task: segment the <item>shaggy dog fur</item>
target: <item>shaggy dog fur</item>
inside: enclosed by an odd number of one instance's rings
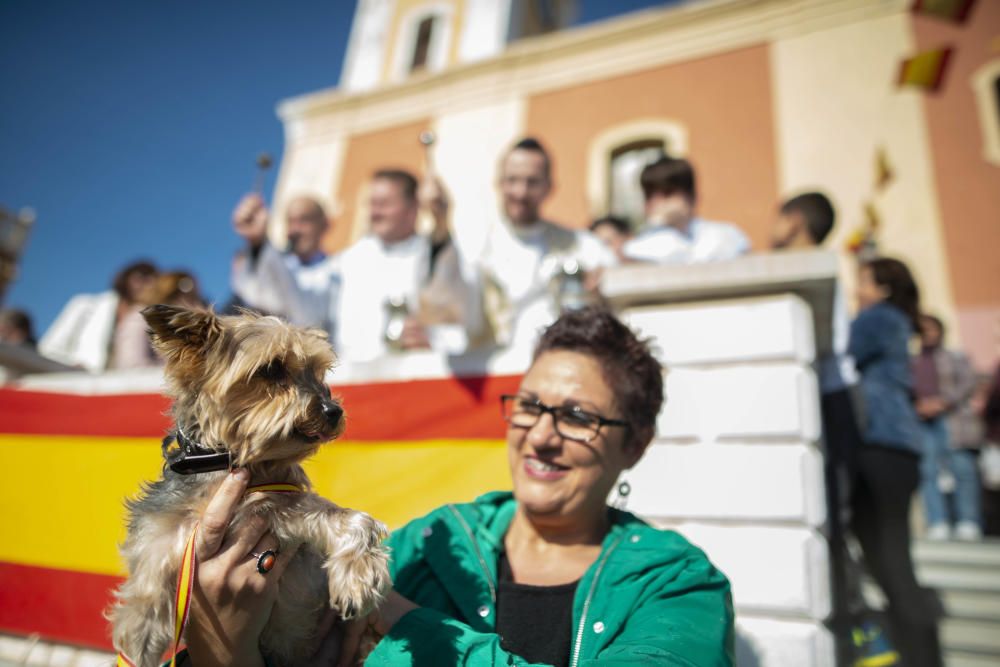
[[[165,375],[175,423],[189,438],[212,449],[230,452],[233,465],[248,467],[252,484],[286,482],[302,485],[305,493],[260,493],[247,495],[233,520],[236,525],[254,515],[263,516],[283,551],[302,544],[281,580],[279,596],[261,640],[262,651],[283,666],[304,661],[324,611],[332,605],[344,618],[367,614],[379,602],[390,584],[384,540],[386,527],[366,514],[339,507],[309,491],[309,482],[299,463],[343,431],[343,413],[323,379],[335,359],[322,331],[296,329],[278,319],[249,313],[231,317],[167,306],[152,306],[143,311],[155,346],[166,360]],[[177,576],[187,538],[227,473],[223,471],[180,476],[165,465],[162,479],[145,485],[137,498],[128,501],[128,535],[121,549],[130,573],[108,614],[113,626],[114,646],[141,667],[156,666],[171,642]],[[164,448],[168,464],[180,453]]]

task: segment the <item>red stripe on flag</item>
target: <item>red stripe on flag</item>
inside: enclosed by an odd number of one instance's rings
[[[165,415],[170,400],[158,394],[141,394],[86,396],[0,389],[0,433],[63,435],[96,435],[130,437],[161,437],[171,425],[171,419]]]
[[[501,415],[500,394],[516,392],[520,383],[520,375],[471,378],[450,378],[446,380],[427,380],[387,384],[353,385],[334,389],[334,393],[342,398],[348,423],[342,439],[352,441],[367,441],[443,439],[496,439],[504,437],[506,429]]]
[[[37,633],[44,639],[111,651],[109,623],[102,616],[112,599],[112,590],[122,582],[120,577],[30,566],[0,562],[0,628],[5,632],[22,635]]]
[[[341,439],[355,441],[450,439],[495,439],[504,437],[505,426],[500,415],[500,394],[516,392],[521,376],[492,376],[486,377],[437,379],[333,387],[334,394],[341,398],[347,415],[347,428]],[[19,434],[142,437],[161,437],[172,425],[165,413],[170,402],[164,397],[152,394],[131,394],[90,396],[0,389],[0,433]]]

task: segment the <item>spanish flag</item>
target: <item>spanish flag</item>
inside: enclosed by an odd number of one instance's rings
[[[905,85],[918,87],[928,91],[936,91],[943,81],[945,70],[952,53],[952,48],[941,48],[923,52],[905,60],[901,63],[897,83],[901,86]]]
[[[125,498],[136,496],[145,481],[158,478],[162,470],[161,435],[172,426],[165,415],[169,399],[143,390],[93,394],[42,392],[0,386],[0,507],[4,507],[4,539],[0,540],[0,634],[37,635],[46,640],[111,651],[107,622],[102,615],[126,572],[116,547],[125,538]],[[485,491],[511,488],[500,396],[518,390],[521,378],[515,374],[342,384],[335,387],[349,415],[343,437],[325,446],[304,464],[314,491],[343,506],[364,510],[394,528],[445,503],[469,501]],[[270,487],[256,490],[284,491],[289,489]]]
[[[962,23],[966,19],[970,12],[976,0],[915,0],[912,9],[915,14],[922,14],[958,23]]]

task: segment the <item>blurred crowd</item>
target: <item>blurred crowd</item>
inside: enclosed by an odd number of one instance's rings
[[[450,199],[445,185],[432,174],[421,180],[407,171],[390,169],[376,171],[369,186],[369,232],[339,255],[327,256],[320,245],[331,224],[319,201],[303,196],[290,201],[285,212],[288,251],[284,253],[267,242],[269,211],[259,194],[246,195],[234,210],[234,228],[248,243],[233,264],[233,304],[284,316],[294,323],[325,328],[342,359],[366,361],[396,350],[433,349],[452,354],[483,346],[530,345],[539,330],[554,320],[560,309],[599,299],[597,289],[601,269],[630,261],[677,263],[730,259],[750,249],[746,236],[734,225],[703,220],[695,214],[695,173],[689,162],[664,156],[642,172],[649,224],[636,236],[627,222],[609,217],[593,222],[592,231],[574,231],[542,219],[540,211],[552,188],[550,155],[538,141],[530,138],[516,143],[503,157],[498,178],[501,222],[486,229],[481,246],[470,249],[453,242],[449,224]],[[419,211],[427,211],[434,224],[428,234],[417,232]]]
[[[318,199],[302,195],[291,200],[282,212],[286,245],[278,248],[268,240],[272,213],[259,193],[246,194],[235,206],[231,224],[244,245],[232,262],[230,299],[217,309],[231,314],[247,308],[325,330],[341,359],[362,362],[404,350],[430,349],[456,355],[480,347],[526,345],[563,310],[599,302],[602,270],[629,263],[680,265],[731,260],[750,251],[749,239],[736,224],[705,219],[698,214],[697,174],[689,161],[664,155],[644,167],[639,178],[645,206],[642,224],[609,215],[593,221],[587,230],[572,230],[542,218],[541,210],[552,189],[552,158],[538,140],[525,137],[501,156],[497,178],[499,217],[484,232],[479,248],[456,243],[452,237],[451,202],[446,184],[429,170],[422,179],[405,170],[388,168],[373,173],[369,187],[367,233],[340,253],[328,255],[322,244],[334,224]],[[888,258],[869,258],[859,264],[856,319],[849,319],[844,294],[836,293],[833,352],[818,363],[828,458],[832,467],[847,470],[852,527],[864,550],[866,562],[896,608],[920,608],[908,550],[909,499],[919,486],[930,539],[978,540],[986,527],[996,531],[1000,429],[1000,367],[992,378],[977,378],[966,355],[944,346],[945,326],[939,318],[920,310],[918,287],[904,263]],[[121,269],[107,292],[74,296],[38,343],[38,351],[55,360],[93,372],[158,365],[140,311],[148,304],[165,303],[194,308],[207,307],[195,277],[186,271],[165,271],[144,260]],[[783,252],[820,247],[835,225],[834,206],[824,194],[807,191],[777,204],[770,250]],[[27,313],[8,310],[0,314],[0,342],[33,347],[35,339]],[[922,620],[904,614],[895,622],[919,634]],[[421,210],[433,221],[428,232],[417,231]],[[989,473],[979,453],[988,450],[993,456]],[[981,478],[985,473],[990,490],[981,496]]]

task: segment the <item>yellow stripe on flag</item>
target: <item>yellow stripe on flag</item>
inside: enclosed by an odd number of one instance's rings
[[[76,436],[0,435],[0,497],[6,533],[17,538],[0,540],[0,561],[44,567],[112,575],[125,573],[116,547],[125,537],[124,499],[138,493],[141,482],[159,479],[162,463],[159,439]],[[336,442],[325,446],[304,465],[316,492],[342,506],[366,511],[393,528],[448,502],[465,502],[488,490],[511,488],[506,449],[502,440],[431,440],[411,442]]]

